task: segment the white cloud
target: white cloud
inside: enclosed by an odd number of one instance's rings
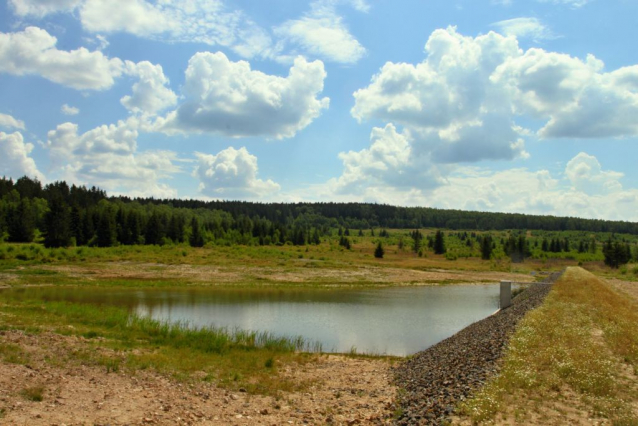
[[[214,155],[196,153],[198,165],[193,174],[200,182],[200,192],[204,195],[216,198],[233,199],[243,199],[248,198],[252,199],[265,198],[271,196],[280,190],[280,186],[271,180],[262,180],[257,178],[258,169],[256,156],[252,155],[243,147],[238,150],[230,147]]]
[[[634,119],[638,114],[638,66],[628,67],[607,73],[603,72],[604,64],[590,54],[585,61],[563,54],[548,52],[541,49],[530,49],[522,55],[507,60],[492,76],[492,82],[508,91],[513,109],[519,114],[528,114],[541,119],[548,119],[547,123],[539,132],[540,136],[546,138],[592,138],[629,137],[638,135],[638,122]]]
[[[19,16],[32,16],[41,18],[51,13],[64,12],[68,12],[73,10],[80,4],[82,0],[8,0],[15,14]]]
[[[36,27],[28,27],[24,31],[13,33],[0,33],[0,71],[16,75],[39,75],[51,81],[80,90],[86,89],[99,90],[107,89],[113,85],[114,79],[122,74],[123,61],[116,58],[110,59],[98,51],[91,52],[84,48],[68,51],[63,51],[56,48],[57,39],[46,31]]]
[[[34,160],[29,156],[34,147],[32,143],[25,143],[22,135],[19,131],[9,134],[0,131],[0,175],[18,178],[25,175],[43,181],[44,177],[37,167]]]
[[[313,200],[322,201],[370,202],[409,206],[427,206],[436,208],[578,217],[638,221],[638,189],[624,189],[618,180],[623,174],[614,171],[602,170],[596,158],[581,152],[569,162],[564,171],[554,176],[547,170],[530,170],[526,168],[516,168],[498,171],[475,167],[455,167],[444,171],[445,178],[440,185],[430,188],[422,188],[419,184],[404,187],[386,183],[370,174],[366,177],[367,185],[362,184],[357,191],[343,192],[335,180],[293,194],[297,200],[307,200],[310,193]],[[381,174],[387,174],[390,170],[383,170]]]
[[[56,129],[48,132],[48,145],[53,167],[60,172],[62,178],[73,183],[99,186],[114,194],[126,194],[132,196],[174,197],[178,194],[174,189],[159,181],[170,177],[180,169],[174,164],[177,159],[176,154],[170,151],[137,151],[137,140],[140,123],[138,119],[132,117],[125,121],[120,121],[115,125],[103,125],[79,135],[77,124],[65,123],[58,125]]]
[[[444,182],[437,167],[431,163],[428,154],[423,154],[413,149],[414,140],[408,132],[404,133],[397,132],[395,125],[389,124],[384,128],[374,128],[371,133],[371,147],[357,152],[353,151],[340,153],[339,158],[343,161],[344,167],[343,174],[337,179],[333,179],[329,183],[335,193],[342,194],[362,194],[368,192],[370,187],[389,187],[402,189],[414,187],[420,190],[441,185]]]
[[[413,137],[412,150],[430,152],[434,163],[472,162],[489,159],[528,158],[524,139],[534,134],[544,138],[601,138],[638,136],[638,66],[628,67],[607,73],[603,72],[603,63],[590,55],[586,60],[537,49],[521,50],[515,36],[505,37],[493,32],[473,38],[460,35],[455,28],[434,31],[426,43],[426,59],[417,65],[387,62],[368,86],[354,93],[355,104],[350,113],[359,121],[374,119],[404,125]],[[545,122],[539,130],[531,132],[516,125],[518,116],[530,117]]]
[[[514,36],[518,38],[530,38],[535,41],[539,41],[547,39],[551,39],[556,37],[550,29],[537,18],[529,17],[521,17],[497,22],[491,25],[498,30],[498,32],[508,36]]]
[[[188,42],[203,43],[213,46],[226,46],[245,58],[260,57],[274,57],[277,53],[269,34],[241,11],[228,9],[222,0],[164,0],[156,2],[141,0],[86,0],[80,8],[80,18],[83,26],[86,30],[96,33],[106,33],[125,32],[141,37],[172,42]]]
[[[177,96],[168,86],[169,80],[164,74],[161,65],[154,65],[147,61],[143,61],[136,64],[127,61],[127,74],[139,77],[139,81],[134,84],[132,88],[133,92],[132,96],[126,96],[121,99],[121,103],[128,109],[133,112],[153,115],[174,105],[177,103]]]
[[[335,1],[314,1],[311,6],[311,11],[299,19],[287,21],[274,29],[275,34],[282,38],[285,42],[299,45],[303,51],[310,55],[339,63],[355,63],[365,55],[366,50],[350,32],[343,22],[343,18],[337,14]],[[359,11],[367,11],[369,7],[366,2],[356,1],[351,4]]]
[[[199,52],[189,60],[183,92],[187,100],[165,118],[158,121],[158,129],[170,133],[175,132],[216,133],[231,137],[262,136],[279,139],[291,137],[311,123],[329,104],[329,98],[318,99],[317,95],[323,90],[323,82],[326,76],[322,61],[307,62],[304,58],[297,58],[291,68],[287,77],[268,75],[251,69],[246,61],[232,62],[222,53]]]
[[[24,130],[25,129],[25,125],[23,121],[21,120],[16,119],[12,116],[7,114],[0,113],[0,127],[8,128],[12,128]]]
[[[573,188],[579,191],[589,194],[605,194],[617,192],[623,189],[619,179],[623,177],[622,173],[611,171],[603,171],[601,166],[596,157],[581,152],[567,163],[565,173]]]
[[[403,125],[412,130],[415,138],[420,139],[420,149],[433,151],[435,160],[446,163],[479,161],[485,159],[511,159],[525,156],[524,143],[516,129],[509,103],[503,90],[491,82],[490,77],[502,62],[521,53],[515,38],[502,36],[493,32],[474,38],[461,36],[454,28],[433,31],[426,45],[427,58],[422,63],[415,65],[404,63],[386,63],[368,86],[355,92],[355,104],[350,113],[360,121],[367,119],[378,119]]]
[[[79,114],[80,111],[79,108],[70,106],[67,104],[63,104],[61,108],[61,112],[65,115],[73,116]]]

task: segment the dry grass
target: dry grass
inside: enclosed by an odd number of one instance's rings
[[[569,268],[562,279],[557,282],[543,306],[529,313],[521,323],[511,341],[500,374],[473,398],[461,406],[460,413],[474,423],[488,423],[560,424],[569,418],[577,423],[591,423],[592,418],[605,419],[613,424],[623,425],[638,424],[636,405],[638,398],[638,386],[636,382],[638,363],[638,306],[633,299],[629,299],[614,291],[609,284],[580,268]],[[564,407],[570,408],[569,415]]]

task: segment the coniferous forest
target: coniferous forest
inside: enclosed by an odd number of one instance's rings
[[[446,252],[443,232],[439,232],[425,243],[419,228],[476,231],[533,230],[553,232],[574,231],[638,235],[638,223],[534,215],[478,212],[359,203],[262,203],[237,201],[161,200],[150,198],[111,197],[99,188],[70,185],[62,181],[42,185],[39,181],[26,177],[15,180],[0,178],[0,235],[6,242],[31,242],[38,238],[48,247],[89,246],[189,244],[199,248],[208,243],[220,245],[244,244],[248,245],[319,244],[322,238],[337,229],[342,247],[350,248],[350,235],[379,228],[379,237],[387,236],[387,229],[415,229],[410,235],[415,254],[426,244],[438,255]],[[584,237],[572,243],[565,238],[543,238],[538,249],[548,253],[569,252],[572,248],[580,253],[596,251],[596,242]],[[627,244],[610,240],[601,246],[610,267],[625,263],[633,256]],[[520,260],[529,255],[529,243],[521,233],[500,244],[505,252]],[[491,235],[476,236],[481,258],[489,259],[495,246]]]

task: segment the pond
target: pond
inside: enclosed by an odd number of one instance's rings
[[[459,285],[362,289],[292,289],[280,290],[255,288],[233,289],[205,288],[190,289],[114,289],[47,287],[4,290],[11,292],[26,292],[46,300],[66,300],[74,302],[125,306],[132,312],[161,321],[184,322],[197,326],[211,326],[270,332],[283,336],[302,336],[308,340],[321,343],[325,352],[348,352],[355,347],[357,352],[403,356],[425,349],[450,336],[470,324],[488,316],[498,309],[499,285]]]

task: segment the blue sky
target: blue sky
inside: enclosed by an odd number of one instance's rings
[[[174,0],[0,0],[0,174],[16,178],[26,174],[48,182],[63,179],[76,184],[97,185],[116,195],[271,201],[359,201],[478,210],[535,213],[638,221],[638,51],[637,2],[630,0],[498,0],[420,1],[358,0],[274,1]]]

